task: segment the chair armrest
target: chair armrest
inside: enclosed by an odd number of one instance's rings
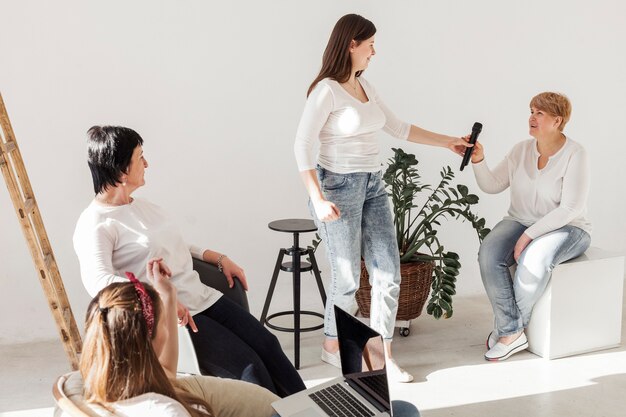
[[[235,278],[233,288],[229,288],[225,275],[217,269],[217,267],[204,261],[194,258],[193,259],[193,269],[198,272],[201,282],[221,292],[232,301],[239,305],[244,309],[249,312],[249,305],[247,295],[245,290],[239,279]]]

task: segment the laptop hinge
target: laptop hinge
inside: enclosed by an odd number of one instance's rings
[[[370,394],[363,388],[357,383],[353,380],[349,378],[344,379],[350,386],[352,388],[356,391],[373,405],[378,411],[383,412],[388,412],[390,409],[390,407],[385,407],[380,401]]]

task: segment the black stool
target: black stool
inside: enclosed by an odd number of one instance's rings
[[[316,316],[323,319],[324,315],[316,312],[300,310],[300,298],[301,284],[300,280],[301,272],[313,271],[324,307],[326,303],[326,296],[320,274],[314,254],[313,249],[299,248],[299,234],[318,230],[313,221],[305,219],[285,219],[271,222],[267,226],[274,231],[293,233],[293,246],[287,249],[281,248],[278,255],[274,271],[261,316],[260,322],[270,328],[276,330],[294,333],[295,358],[294,367],[299,370],[300,355],[300,332],[312,331],[322,328],[324,324],[304,328],[300,328],[300,315],[306,315]],[[293,273],[293,310],[277,312],[268,316],[268,311],[280,270]],[[294,315],[294,328],[282,327],[271,324],[270,320],[276,317],[286,315]],[[292,256],[292,262],[281,263],[285,255]],[[308,255],[310,263],[301,261],[302,255]]]

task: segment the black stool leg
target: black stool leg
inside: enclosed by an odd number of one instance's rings
[[[300,308],[301,310],[300,302],[301,280],[300,274],[301,264],[301,257],[299,245],[299,234],[294,232],[294,240],[292,260],[293,260],[293,298],[294,320],[294,349],[295,353],[294,358],[294,365],[296,369],[299,369],[300,355]]]
[[[276,264],[264,305],[261,316],[260,321],[262,325],[265,325],[268,311],[276,284],[283,258],[287,252],[286,250],[281,248],[278,255]]]
[[[324,308],[326,305],[326,296],[325,292],[321,278],[320,272],[315,258],[313,249],[308,249],[308,254],[310,262],[311,262],[312,270],[316,279],[317,284],[322,300]]]

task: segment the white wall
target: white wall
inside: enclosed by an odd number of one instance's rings
[[[88,299],[80,281],[78,266],[71,243],[75,220],[92,197],[90,176],[85,161],[84,132],[93,124],[118,124],[133,127],[144,137],[148,161],[147,186],[138,192],[178,214],[187,239],[225,252],[245,266],[251,282],[252,311],[259,313],[279,246],[288,246],[290,237],[267,230],[267,223],[273,219],[308,216],[305,193],[298,177],[291,147],[308,85],[318,69],[323,49],[335,21],[346,12],[359,12],[377,24],[377,54],[366,74],[400,117],[426,128],[458,136],[467,133],[475,120],[484,122],[482,137],[490,161],[497,162],[516,141],[527,138],[528,99],[542,90],[567,92],[575,108],[566,132],[587,147],[591,158],[593,180],[588,213],[595,226],[594,244],[620,251],[625,250],[624,187],[626,146],[622,125],[626,111],[625,4],[619,0],[502,2],[494,0],[464,1],[229,1],[67,1],[61,2],[0,0],[0,85],[79,325]],[[56,332],[7,193],[0,190],[0,343],[55,337]],[[482,292],[475,259],[478,245],[468,224],[459,224],[445,230],[447,247],[460,253],[463,265],[459,294]],[[458,166],[458,158],[444,150],[402,143],[407,151],[417,153],[425,181],[436,181],[442,165]],[[507,195],[487,196],[481,195],[479,211],[492,226],[507,210]],[[385,159],[399,142],[380,134]],[[471,171],[458,177],[477,192]]]

